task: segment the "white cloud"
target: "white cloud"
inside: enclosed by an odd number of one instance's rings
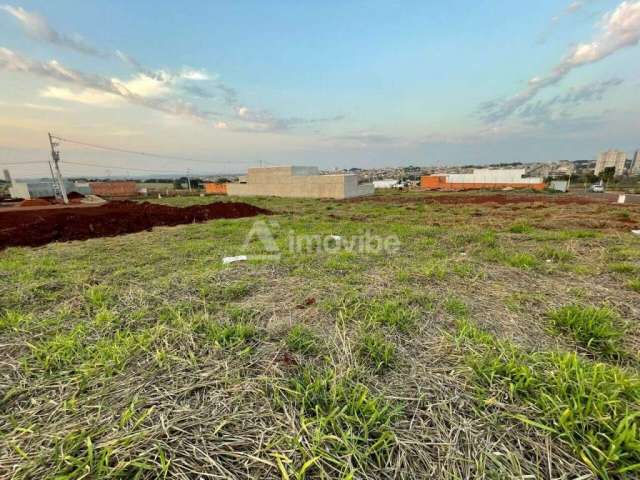
[[[93,89],[87,88],[76,91],[66,88],[52,86],[48,86],[40,92],[40,96],[44,98],[54,99],[73,102],[95,106],[112,106],[121,105],[123,100],[117,95]]]
[[[104,57],[106,54],[88,44],[78,35],[70,36],[60,33],[51,27],[44,17],[34,12],[30,12],[20,7],[5,4],[0,6],[0,10],[5,11],[19,21],[22,27],[28,35],[40,41],[46,42],[71,49],[84,54]]]
[[[211,78],[209,74],[203,70],[199,70],[186,68],[180,73],[180,78],[187,80],[196,81],[205,81]]]
[[[637,45],[640,41],[640,0],[635,1],[624,1],[614,10],[606,14],[600,23],[600,30],[591,42],[578,44],[548,75],[534,77],[530,80],[526,89],[507,100],[487,102],[481,106],[481,113],[488,122],[500,121],[509,117],[537,95],[542,90],[559,82],[576,68],[600,61],[621,49]]]
[[[115,78],[111,80],[117,87],[123,89],[124,94],[133,94],[145,98],[161,97],[170,93],[171,89],[170,85],[167,81],[158,79],[158,77],[152,78],[143,74],[137,74],[133,79],[125,81]]]

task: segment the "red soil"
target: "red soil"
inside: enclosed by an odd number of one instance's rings
[[[183,208],[179,208],[156,204],[119,201],[96,207],[78,208],[66,208],[0,212],[0,250],[12,246],[38,246],[57,241],[82,240],[92,238],[114,236],[147,230],[151,230],[155,226],[172,226],[182,224],[205,222],[212,219],[248,217],[271,212],[249,204],[236,202],[220,202]]]
[[[19,205],[21,207],[50,206],[52,203],[47,200],[43,198],[38,198],[34,199],[30,199],[22,200]]]

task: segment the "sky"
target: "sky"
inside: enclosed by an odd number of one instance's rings
[[[538,0],[534,3],[505,0],[394,1],[196,1],[174,2],[111,0],[107,2],[0,1],[0,167],[10,169],[14,176],[42,176],[48,174],[48,131],[59,137],[64,175],[135,175],[242,172],[253,165],[316,165],[324,169],[359,167],[454,165],[592,159],[601,151],[617,147],[632,155],[640,143],[640,0]],[[85,144],[113,147],[122,151],[101,150]],[[158,154],[138,155],[121,150]]]

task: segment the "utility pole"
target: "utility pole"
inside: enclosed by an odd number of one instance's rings
[[[61,198],[61,194],[60,189],[58,183],[54,174],[53,167],[51,161],[49,161],[48,164],[50,168],[51,179],[52,181],[52,186],[54,193],[54,197],[57,199]]]
[[[191,182],[191,170],[189,169],[187,169],[187,173],[188,191],[190,192],[192,191]]]
[[[56,175],[60,189],[64,204],[68,204],[69,203],[66,190],[61,172],[59,166],[60,156],[59,158],[59,153],[56,149],[59,144],[53,140],[51,133],[48,134],[51,148],[51,154],[55,169]]]

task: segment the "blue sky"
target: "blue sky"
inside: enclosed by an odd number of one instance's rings
[[[47,132],[85,142],[184,157],[179,161],[100,151],[65,142],[61,145],[65,174],[156,171],[236,172],[260,161],[273,164],[315,164],[325,168],[359,166],[431,165],[594,158],[600,150],[615,147],[631,152],[640,146],[640,1],[568,0],[530,3],[501,0],[433,2],[293,2],[167,2],[137,1],[83,2],[58,0],[0,3],[0,165],[9,163],[17,175],[46,174],[46,164],[24,163],[47,160]]]

